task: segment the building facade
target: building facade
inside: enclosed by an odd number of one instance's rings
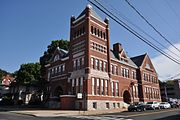
[[[70,45],[69,52],[59,48],[56,49],[52,58],[46,66],[47,72],[46,77],[49,84],[47,87],[49,94],[48,105],[52,108],[70,109],[74,109],[95,110],[120,108],[125,107],[127,103],[142,101],[161,101],[160,94],[158,79],[157,74],[152,64],[150,59],[147,54],[131,58],[127,56],[125,51],[120,43],[113,44],[113,49],[110,49],[109,25],[109,21],[107,18],[104,20],[100,17],[97,14],[89,4],[76,19],[73,15],[71,18],[70,29]]]

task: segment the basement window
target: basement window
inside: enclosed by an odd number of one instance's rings
[[[93,102],[93,108],[96,109],[97,109],[97,102]]]

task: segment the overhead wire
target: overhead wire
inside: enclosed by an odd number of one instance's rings
[[[169,41],[171,40],[169,40],[159,31],[144,17],[131,3],[127,0],[124,1],[139,15],[151,28],[156,32],[167,42],[179,52],[180,52],[180,49],[179,49],[174,45]]]
[[[122,18],[130,24],[136,28],[150,38],[157,43],[162,47],[168,51],[173,54],[180,59],[180,56],[171,50],[169,49],[167,49],[167,47],[154,38],[149,34],[142,29],[131,21],[124,15],[110,4],[109,5],[111,8],[108,7],[108,3],[106,2],[103,3],[106,4],[106,8],[107,7],[115,13],[120,17],[121,15],[121,19]]]
[[[177,15],[177,13],[167,0],[163,0],[165,1],[167,5],[171,10],[177,18],[180,22],[180,17],[178,13]]]
[[[88,1],[102,12],[105,14],[117,23],[127,30],[139,39],[144,42],[148,45],[153,48],[157,51],[171,60],[179,65],[180,65],[180,62],[176,59],[170,55],[166,53],[159,48],[148,40],[134,30],[121,20],[111,12],[108,10],[96,0],[93,0],[98,4],[96,4],[90,0],[88,0]],[[102,7],[99,7],[100,6]]]

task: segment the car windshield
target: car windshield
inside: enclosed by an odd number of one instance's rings
[[[162,104],[167,104],[165,103],[159,103]]]
[[[147,102],[147,104],[153,104],[153,102]]]

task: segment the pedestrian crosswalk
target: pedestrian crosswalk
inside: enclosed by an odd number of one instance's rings
[[[85,116],[81,115],[83,116],[68,116],[70,117],[78,119],[87,120],[134,120],[125,116],[119,115],[97,115],[99,116],[93,115],[95,116],[89,115],[91,116],[87,115],[89,116]]]

